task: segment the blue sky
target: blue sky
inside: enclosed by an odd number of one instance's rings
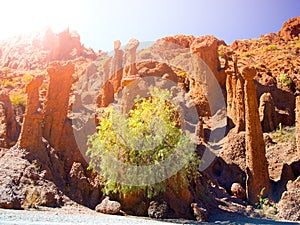
[[[41,29],[46,26],[51,26],[56,31],[60,31],[69,26],[71,30],[77,30],[81,37],[81,41],[87,47],[91,47],[95,50],[100,49],[110,51],[113,46],[113,41],[119,39],[124,44],[133,37],[143,41],[152,41],[165,36],[179,34],[199,36],[207,34],[212,34],[230,44],[233,40],[254,38],[270,32],[277,32],[281,27],[283,22],[290,18],[300,16],[300,0],[294,0],[151,0],[147,1],[143,0],[53,0],[11,0],[1,2],[0,26],[1,30],[0,39],[22,32],[26,33]]]

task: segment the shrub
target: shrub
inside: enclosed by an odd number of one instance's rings
[[[199,163],[199,160],[193,149],[192,153],[188,152],[194,147],[189,139],[178,126],[178,114],[175,108],[169,101],[171,96],[170,92],[165,90],[163,92],[155,88],[149,93],[151,97],[147,98],[137,98],[133,109],[129,113],[127,117],[111,107],[106,108],[101,116],[100,122],[97,133],[89,137],[89,146],[87,154],[90,158],[90,169],[97,170],[101,174],[104,188],[103,189],[104,194],[114,193],[119,195],[120,197],[135,193],[142,194],[146,197],[151,198],[165,191],[166,187],[171,183],[176,184],[178,189],[187,188],[190,179],[196,175]],[[145,171],[136,171],[131,174],[129,170],[125,171],[121,171],[115,168],[111,160],[111,156],[126,166],[128,165],[140,168],[144,166],[163,166],[163,162],[170,156],[177,155],[173,153],[180,148],[176,163],[172,162],[169,166],[176,167],[179,161],[185,158],[187,163],[181,168],[171,178],[159,180],[165,174],[159,174],[154,170],[149,173]],[[148,184],[141,186],[137,186],[120,182],[118,184],[118,178],[124,173],[131,178]],[[154,178],[160,182],[152,182],[148,183],[146,182]]]
[[[7,88],[10,87],[12,88],[16,85],[12,82],[14,81],[8,80],[4,80],[3,85],[5,85],[3,86]]]
[[[22,78],[22,83],[27,84],[33,79],[33,75],[29,73],[25,74]]]
[[[16,91],[11,93],[10,95],[10,99],[12,104],[14,108],[17,107],[21,106],[23,109],[26,105],[27,101],[27,97],[25,92],[23,91],[25,90],[18,90]]]
[[[186,72],[185,71],[181,71],[180,73],[179,71],[179,76],[182,77],[186,77]]]
[[[251,57],[253,55],[251,53],[247,52],[242,55],[245,57]]]
[[[278,50],[278,47],[275,45],[269,45],[269,49],[272,50]]]
[[[279,79],[280,83],[281,83],[286,86],[290,86],[292,81],[291,81],[290,77],[286,74],[280,74]]]

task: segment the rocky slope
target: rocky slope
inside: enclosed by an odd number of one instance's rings
[[[147,86],[152,85],[173,90],[175,103],[192,115],[183,117],[187,124],[186,132],[191,136],[197,145],[197,153],[204,158],[207,153],[206,146],[210,145],[214,149],[221,149],[214,160],[205,171],[201,170],[198,177],[191,181],[188,189],[176,191],[175,185],[170,183],[167,192],[151,200],[129,195],[125,198],[110,196],[121,203],[121,210],[133,215],[147,215],[157,218],[182,217],[204,221],[216,213],[220,215],[235,213],[241,216],[258,216],[256,211],[245,201],[246,175],[249,176],[249,149],[261,148],[266,153],[256,160],[263,162],[264,156],[268,162],[268,172],[270,179],[269,196],[277,207],[279,219],[300,220],[297,201],[300,197],[297,189],[299,182],[299,163],[298,134],[293,136],[294,128],[281,130],[283,126],[295,126],[295,121],[299,119],[295,113],[299,88],[300,50],[300,17],[287,21],[277,34],[272,33],[264,35],[257,39],[239,40],[229,45],[211,36],[198,37],[179,35],[160,39],[148,48],[138,49],[139,41],[132,38],[123,50],[119,41],[114,42],[114,56],[87,49],[81,44],[79,35],[68,30],[55,35],[51,30],[25,37],[18,37],[0,42],[0,148],[0,190],[4,194],[0,196],[0,208],[22,208],[42,206],[60,206],[71,200],[93,208],[99,203],[102,197],[100,181],[96,175],[87,169],[87,162],[85,156],[87,136],[94,132],[99,118],[98,112],[109,105],[122,108],[125,112],[132,108],[132,102],[136,95],[147,96]],[[275,212],[270,213],[270,204],[265,204],[264,214],[274,216]],[[255,84],[247,77],[252,66]],[[252,141],[251,146],[245,144],[245,139]],[[261,131],[268,132],[263,139]],[[214,118],[220,118],[217,124]],[[226,110],[227,118],[223,115]]]

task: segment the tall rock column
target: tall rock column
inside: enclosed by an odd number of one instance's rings
[[[122,86],[126,86],[138,77],[137,73],[136,62],[136,51],[138,46],[139,46],[139,40],[132,38],[125,47],[124,62],[124,72],[122,82]]]
[[[137,48],[139,45],[139,41],[133,38],[134,39],[130,39],[130,40],[126,46],[125,49],[124,62],[125,60],[124,72],[124,76],[127,77],[138,74],[137,73],[136,62],[136,52]]]
[[[121,82],[123,75],[123,57],[124,53],[123,50],[120,49],[121,45],[121,42],[118,40],[114,42],[114,55],[111,62],[110,77],[111,84],[112,84],[114,88],[114,92],[117,92],[118,90],[121,86]]]
[[[42,126],[43,116],[41,112],[41,105],[39,99],[39,89],[43,82],[43,76],[38,76],[31,81],[26,87],[27,99],[27,104],[22,127],[21,134],[19,139],[19,143],[20,147],[25,149],[32,150],[37,150],[41,147],[42,143]]]
[[[242,68],[242,75],[245,80],[244,90],[245,94],[245,107],[246,129],[246,166],[247,172],[246,191],[247,197],[249,202],[253,204],[258,202],[258,196],[264,187],[264,196],[270,193],[271,189],[268,170],[268,163],[265,154],[265,146],[261,124],[258,109],[258,104],[256,94],[256,86],[253,79],[256,75],[256,71],[254,67],[246,67],[248,66]]]
[[[269,132],[275,130],[278,124],[277,119],[274,101],[272,96],[271,93],[263,93],[260,98],[259,109],[260,119],[262,126],[263,131],[265,132]]]
[[[72,76],[74,72],[74,65],[69,62],[63,65],[57,62],[53,62],[47,69],[50,79],[47,96],[47,100],[45,104],[44,113],[44,122],[43,135],[55,149],[58,149],[60,144],[60,140],[62,136],[63,129],[66,117],[67,117],[70,91],[73,79]]]
[[[226,71],[227,77],[226,81],[227,101],[227,115],[231,120],[232,124],[229,125],[231,126],[235,126],[234,130],[237,133],[245,130],[245,114],[244,93],[244,80],[241,76],[236,67],[237,61],[237,59],[235,59],[234,64],[234,70],[230,70]]]

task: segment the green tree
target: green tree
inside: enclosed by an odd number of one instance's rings
[[[172,96],[170,91],[153,88],[149,93],[151,97],[145,98],[136,98],[134,106],[127,116],[110,107],[106,108],[102,114],[97,133],[89,137],[89,147],[87,154],[90,158],[90,168],[97,170],[103,179],[103,193],[108,194],[113,193],[125,196],[129,193],[136,193],[143,194],[150,198],[164,191],[169,183],[175,183],[178,189],[187,188],[189,181],[196,175],[200,161],[194,151],[194,145],[180,128],[179,115],[175,107],[170,100]],[[127,183],[122,181],[122,176],[127,176]]]

